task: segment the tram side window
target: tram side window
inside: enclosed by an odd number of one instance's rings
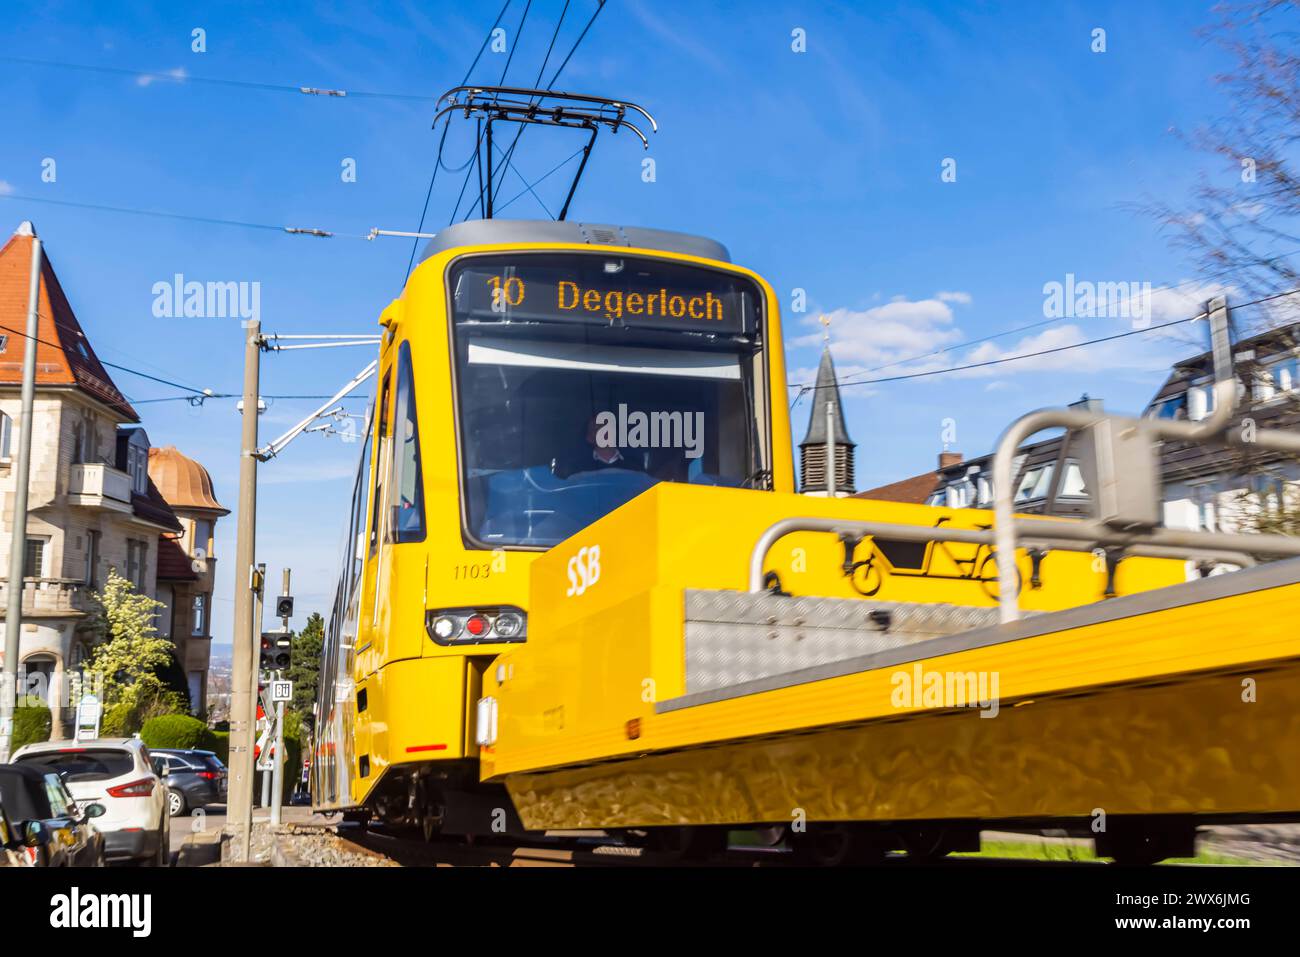
[[[393,454],[391,481],[394,497],[391,527],[394,540],[399,543],[424,540],[425,526],[421,463],[412,367],[409,343],[403,342],[400,348],[391,445]]]
[[[373,556],[379,543],[381,508],[384,497],[384,475],[390,435],[390,422],[389,403],[391,374],[385,374],[382,388],[378,412],[378,452],[374,480],[374,487],[370,521],[369,552]]]
[[[361,455],[361,461],[352,504],[352,514],[347,547],[348,561],[343,570],[347,580],[344,605],[344,611],[364,567],[364,546],[366,507],[367,495],[369,491],[370,459],[372,444],[371,434],[368,430]]]

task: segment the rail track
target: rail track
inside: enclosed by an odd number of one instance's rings
[[[426,842],[418,838],[377,828],[316,822],[286,825],[282,836],[332,836],[341,854],[362,855],[386,866],[417,867],[601,867],[785,868],[834,863],[849,865],[868,863],[894,868],[934,867],[959,868],[998,866],[1025,867],[1104,867],[1108,864],[1094,860],[1034,860],[986,857],[915,857],[899,852],[869,859],[850,857],[840,861],[818,860],[777,847],[732,847],[703,854],[625,845],[613,838],[552,835],[529,842],[501,839],[472,841],[442,839]]]

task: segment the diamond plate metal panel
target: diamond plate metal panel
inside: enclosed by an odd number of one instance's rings
[[[686,689],[688,693],[712,690],[858,656],[890,650],[929,639],[997,624],[997,609],[937,604],[916,604],[862,600],[779,596],[732,591],[686,590],[685,603]]]

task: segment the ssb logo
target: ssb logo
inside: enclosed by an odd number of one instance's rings
[[[570,585],[565,596],[581,596],[589,588],[598,582],[601,574],[600,561],[600,546],[582,547],[576,555],[570,558],[567,569]]]

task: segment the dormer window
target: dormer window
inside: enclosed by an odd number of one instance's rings
[[[1029,469],[1022,477],[1014,497],[1016,504],[1046,497],[1055,469],[1054,463]]]
[[[147,449],[130,443],[127,447],[127,471],[131,479],[131,485],[133,493],[143,495],[147,493],[148,487],[148,453]]]
[[[1187,402],[1188,418],[1193,421],[1201,421],[1213,413],[1215,404],[1213,382],[1206,381],[1189,387],[1187,394]]]
[[[1175,420],[1186,418],[1188,401],[1186,392],[1162,400],[1154,404],[1148,415],[1153,418]]]
[[[1254,386],[1254,397],[1256,401],[1263,402],[1268,401],[1280,395],[1300,390],[1300,361],[1295,357],[1288,357],[1281,360],[1268,362],[1261,367]]]

